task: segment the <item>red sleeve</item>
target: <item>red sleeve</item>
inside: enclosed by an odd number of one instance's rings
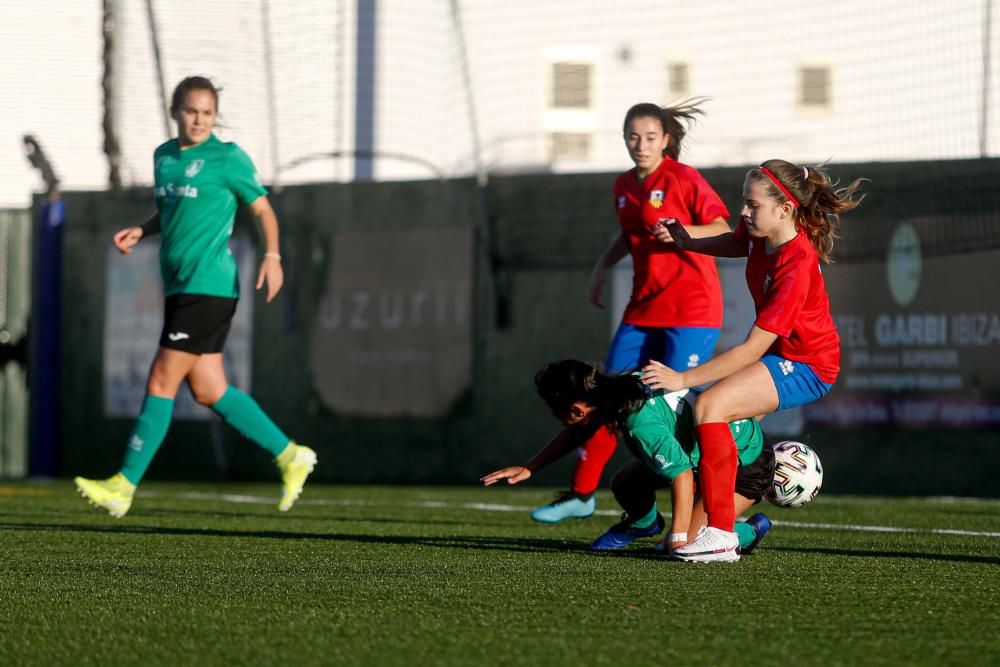
[[[786,258],[773,274],[773,279],[765,292],[764,299],[759,308],[755,324],[760,328],[782,337],[790,335],[793,327],[805,303],[811,279],[809,259],[797,253]]]
[[[708,183],[701,174],[692,168],[689,173],[690,199],[689,204],[692,215],[692,223],[698,225],[708,224],[719,217],[729,220],[729,212],[722,199]]]

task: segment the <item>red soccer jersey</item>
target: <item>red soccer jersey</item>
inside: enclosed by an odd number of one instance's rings
[[[624,322],[640,326],[657,327],[721,327],[723,306],[721,286],[714,258],[704,255],[679,251],[674,245],[657,242],[650,232],[660,219],[674,217],[686,226],[707,224],[719,217],[728,218],[728,210],[719,196],[694,168],[665,157],[659,167],[643,181],[638,180],[634,168],[616,178],[614,192],[619,224],[628,241],[634,267],[632,295],[623,317]]]
[[[768,351],[784,358],[809,364],[824,383],[834,384],[840,369],[840,348],[839,337],[831,314],[818,254],[805,233],[800,229],[796,237],[771,253],[767,252],[764,239],[751,237],[742,220],[735,229],[735,239],[748,249],[746,276],[757,314],[755,325],[778,336]]]

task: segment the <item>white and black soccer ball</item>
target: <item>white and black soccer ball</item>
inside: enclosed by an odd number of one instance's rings
[[[775,461],[774,479],[765,493],[767,500],[780,507],[795,508],[800,507],[814,499],[821,489],[823,478],[823,469],[818,455],[809,447],[803,443],[792,441],[783,441],[774,445]]]

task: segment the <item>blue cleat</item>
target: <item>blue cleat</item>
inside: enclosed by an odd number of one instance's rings
[[[664,529],[665,521],[662,515],[658,513],[654,524],[641,529],[631,527],[627,514],[623,513],[622,520],[596,539],[590,547],[595,550],[618,550],[623,549],[637,539],[656,535]]]
[[[749,517],[746,521],[754,530],[756,536],[752,543],[745,548],[740,549],[740,553],[744,555],[751,553],[764,538],[773,525],[768,517],[762,513],[758,513]]]
[[[592,516],[597,506],[593,497],[586,500],[582,500],[571,492],[566,492],[558,496],[553,502],[537,508],[531,512],[531,518],[536,521],[544,523],[556,524],[567,518],[583,519]]]

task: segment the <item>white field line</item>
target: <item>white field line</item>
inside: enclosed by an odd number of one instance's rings
[[[535,507],[529,506],[488,503],[462,503],[456,504],[440,501],[383,502],[357,499],[300,499],[297,504],[302,505],[329,506],[396,506],[401,505],[414,508],[435,509],[461,509],[491,512],[529,512]],[[925,529],[885,526],[788,521],[774,521],[774,525],[793,528],[886,533],[923,533],[962,536],[1000,538],[1000,532],[960,530],[956,529]],[[251,504],[272,505],[276,504],[276,499],[262,496],[189,492],[177,494],[167,494],[156,492],[140,492],[139,496],[156,497],[172,496],[183,500],[218,501],[239,504]],[[597,510],[595,515],[618,517],[621,512],[610,510]]]

